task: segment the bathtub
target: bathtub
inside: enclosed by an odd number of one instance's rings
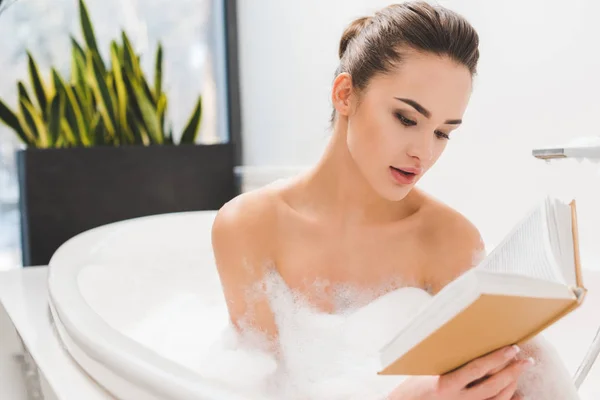
[[[210,235],[215,212],[190,212],[147,217],[119,222],[94,229],[76,236],[60,247],[50,261],[48,284],[50,312],[57,335],[76,363],[99,385],[115,397],[122,400],[195,399],[235,400],[248,399],[245,395],[201,376],[198,372],[199,363],[211,343],[217,339],[228,324],[227,312],[213,258]],[[574,373],[589,347],[600,322],[597,310],[600,305],[600,272],[584,270],[584,280],[591,291],[582,307],[544,333],[558,349],[570,371]],[[585,399],[597,399],[600,394],[600,368],[597,364],[584,385]]]
[[[91,378],[115,397],[126,400],[191,399],[239,400],[248,398],[201,376],[194,370],[208,345],[218,337],[227,324],[227,314],[212,256],[210,231],[215,212],[190,212],[141,218],[116,223],[94,229],[74,237],[59,248],[50,261],[48,284],[50,309],[55,329],[65,348]]]

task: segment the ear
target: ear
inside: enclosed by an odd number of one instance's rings
[[[338,114],[338,115],[349,116],[351,112],[351,104],[353,89],[352,80],[351,76],[347,73],[340,73],[335,79],[333,84],[332,93],[332,103]]]

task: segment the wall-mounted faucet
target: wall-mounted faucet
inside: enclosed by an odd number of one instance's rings
[[[576,144],[558,147],[533,149],[532,155],[537,158],[546,160],[566,158],[600,160],[600,135],[599,137],[583,140],[581,140]]]

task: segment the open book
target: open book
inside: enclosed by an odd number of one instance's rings
[[[379,375],[440,375],[451,371],[474,359],[507,345],[522,343],[536,335],[575,309],[582,303],[586,293],[582,280],[578,245],[576,207],[575,200],[568,204],[554,198],[547,197],[513,228],[500,244],[478,265],[448,284],[417,312],[415,316],[380,352],[383,369]]]

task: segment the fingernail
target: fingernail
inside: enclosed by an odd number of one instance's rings
[[[530,357],[525,360],[528,365],[531,366],[532,366],[536,364],[535,360],[531,357]]]
[[[525,368],[529,368],[535,365],[536,364],[535,360],[531,357],[528,358],[523,360],[522,359],[522,364],[523,364]]]
[[[515,345],[513,345],[508,349],[506,353],[509,358],[516,356],[520,351],[521,350],[519,346]]]

